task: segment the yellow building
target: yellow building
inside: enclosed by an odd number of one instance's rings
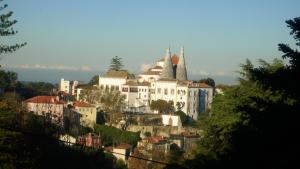
[[[96,122],[96,113],[97,113],[96,109],[97,108],[92,105],[84,102],[79,101],[75,101],[73,104],[73,105],[75,109],[80,115],[80,123],[82,126],[93,127]]]

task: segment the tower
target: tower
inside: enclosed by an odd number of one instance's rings
[[[187,74],[185,61],[184,54],[184,49],[185,48],[181,47],[179,59],[176,72],[176,79],[181,80],[187,80]]]
[[[163,78],[169,79],[173,79],[174,78],[173,67],[171,60],[171,57],[170,48],[167,48],[166,51],[164,62],[162,73],[160,77]]]

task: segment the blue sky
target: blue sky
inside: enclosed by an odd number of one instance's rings
[[[283,42],[293,44],[294,42],[289,35],[290,30],[286,27],[285,20],[300,16],[300,0],[208,0],[204,1],[198,0],[111,0],[91,0],[87,1],[77,0],[54,0],[50,1],[30,0],[4,0],[9,5],[7,9],[15,11],[13,17],[19,21],[15,27],[19,32],[16,36],[9,38],[9,42],[21,42],[25,41],[29,44],[22,49],[12,54],[4,56],[1,62],[7,69],[17,70],[19,72],[24,69],[42,70],[40,76],[36,75],[29,80],[45,80],[53,81],[53,79],[48,79],[45,70],[71,71],[75,72],[101,72],[107,70],[112,57],[117,56],[122,57],[125,67],[133,72],[140,72],[142,68],[152,64],[164,54],[164,49],[170,46],[172,53],[179,53],[179,48],[184,45],[188,71],[194,78],[210,76],[220,79],[236,77],[235,71],[239,71],[239,65],[248,58],[255,63],[259,59],[271,60],[280,57],[281,53],[277,51],[277,44]],[[30,75],[31,74],[18,73],[22,81]],[[77,79],[85,80],[91,78],[82,76]],[[221,79],[219,83],[224,83]]]

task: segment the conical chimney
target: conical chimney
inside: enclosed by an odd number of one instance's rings
[[[174,79],[173,67],[172,63],[171,58],[170,48],[167,48],[166,51],[164,62],[162,73],[160,77],[160,78],[173,79]]]
[[[181,47],[179,59],[177,66],[176,73],[176,79],[181,80],[187,80],[187,74],[185,61],[184,54],[184,49],[185,48]]]

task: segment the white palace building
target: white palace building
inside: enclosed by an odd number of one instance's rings
[[[175,53],[172,57],[169,47],[166,51],[165,57],[156,62],[153,67],[142,73],[136,78],[131,77],[128,71],[124,70],[116,71],[108,71],[103,76],[99,76],[99,88],[110,90],[119,90],[124,96],[125,94],[126,109],[129,110],[141,111],[147,113],[155,113],[150,110],[149,106],[152,101],[160,99],[168,101],[173,101],[175,109],[178,110],[178,105],[181,110],[193,119],[198,119],[198,114],[210,108],[213,96],[213,88],[205,83],[195,83],[187,78],[187,71],[185,62],[184,49],[181,47],[179,58]]]

